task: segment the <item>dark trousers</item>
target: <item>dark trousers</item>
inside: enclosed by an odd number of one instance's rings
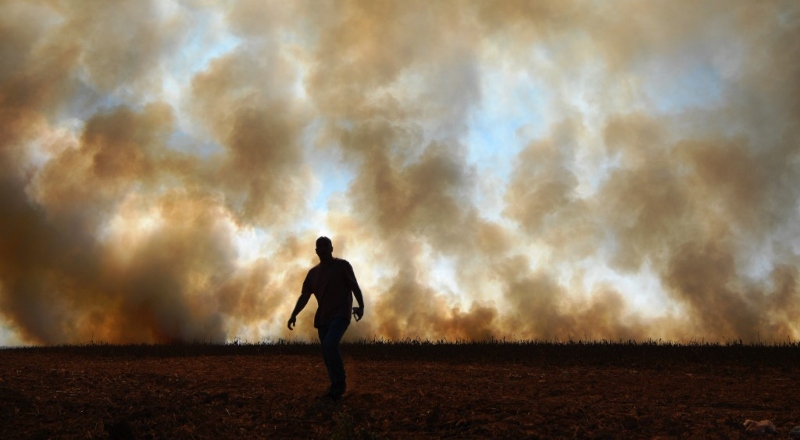
[[[335,318],[327,325],[318,328],[318,333],[322,348],[324,361],[331,384],[329,392],[341,395],[345,392],[346,386],[346,376],[339,346],[341,340],[349,325],[349,320],[344,318]]]

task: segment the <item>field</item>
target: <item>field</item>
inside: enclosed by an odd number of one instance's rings
[[[0,353],[0,438],[216,439],[221,438],[723,438],[747,438],[743,425],[745,419],[769,419],[777,426],[778,438],[788,438],[789,431],[800,422],[800,347],[796,344],[770,345],[714,344],[550,343],[429,344],[410,341],[403,343],[367,343],[342,345],[348,374],[348,393],[335,405],[318,399],[328,384],[318,346],[309,344],[112,346],[104,345],[2,349]]]

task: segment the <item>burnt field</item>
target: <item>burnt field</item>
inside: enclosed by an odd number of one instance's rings
[[[2,349],[0,353],[0,438],[208,438],[741,438],[747,437],[742,423],[747,419],[771,419],[782,439],[800,422],[800,347],[796,344],[768,345],[690,345],[611,343],[428,344],[412,341],[404,343],[370,343],[342,345],[348,374],[348,392],[338,404],[325,403],[318,399],[328,383],[317,344],[116,346],[102,345]]]

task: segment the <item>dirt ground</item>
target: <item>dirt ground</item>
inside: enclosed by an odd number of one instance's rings
[[[318,400],[327,385],[319,347],[311,345],[177,346],[106,346],[0,349],[0,438],[117,438],[121,439],[320,438],[746,438],[743,421],[769,419],[778,427],[774,438],[789,438],[789,431],[800,422],[800,349],[796,346],[677,346],[617,344],[487,344],[436,345],[412,344],[359,344],[343,346],[348,377],[348,393],[336,405]]]

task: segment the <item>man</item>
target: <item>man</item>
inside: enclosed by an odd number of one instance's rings
[[[319,264],[309,270],[302,287],[302,292],[288,322],[288,330],[293,330],[297,315],[306,305],[312,292],[317,299],[318,307],[314,320],[314,326],[317,330],[322,347],[324,361],[330,381],[330,388],[324,398],[335,402],[341,398],[346,389],[346,377],[339,344],[350,323],[351,312],[359,321],[363,316],[364,308],[363,298],[352,267],[348,261],[332,257],[333,248],[331,240],[323,236],[316,239],[316,252],[320,260]],[[352,298],[354,294],[358,303],[357,309],[352,307]]]

